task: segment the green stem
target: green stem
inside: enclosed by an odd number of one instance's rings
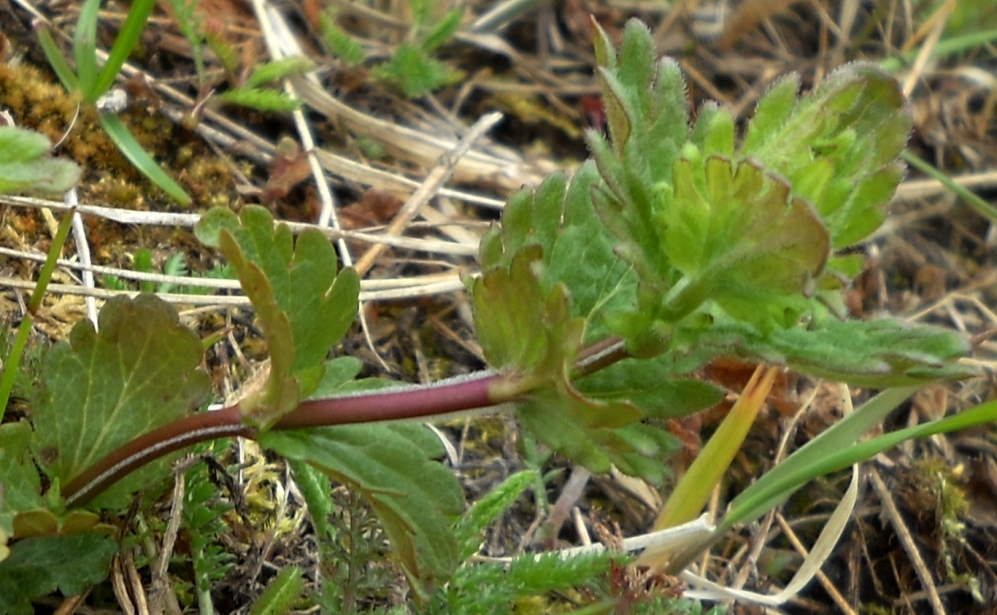
[[[72,208],[61,220],[44,264],[40,272],[38,280],[27,306],[27,310],[19,326],[17,334],[9,355],[4,365],[3,373],[0,379],[0,421],[2,421],[13,387],[14,381],[33,325],[34,315],[41,306],[46,289],[71,228],[72,221],[76,208]]]

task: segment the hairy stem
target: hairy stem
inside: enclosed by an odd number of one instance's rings
[[[427,419],[457,412],[488,407],[513,401],[544,383],[516,374],[502,374],[490,370],[447,379],[427,385],[409,386],[302,402],[296,409],[280,419],[272,428],[281,430],[407,419]],[[64,485],[62,491],[68,507],[81,506],[95,497],[116,481],[148,463],[179,449],[216,438],[237,436],[255,438],[257,431],[243,422],[239,405],[232,405],[217,411],[188,416],[143,434],[112,452]],[[609,338],[582,350],[576,365],[576,375],[581,376],[597,371],[628,356],[622,341],[617,338]]]
[[[490,371],[448,379],[432,384],[361,393],[339,397],[305,401],[275,424],[273,429],[292,429],[405,419],[426,418],[458,411],[486,407],[512,400],[494,392],[504,388],[498,385],[510,377]],[[243,423],[239,405],[232,405],[217,411],[188,416],[148,432],[118,448],[63,486],[62,492],[69,507],[83,505],[122,477],[152,461],[187,446],[218,438],[236,436],[255,438],[257,431]]]

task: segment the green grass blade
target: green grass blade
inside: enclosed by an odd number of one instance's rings
[[[152,158],[137,141],[118,116],[112,113],[101,113],[100,118],[100,123],[111,139],[132,164],[172,198],[183,205],[188,205],[192,202],[190,197]]]
[[[98,97],[109,90],[121,68],[139,39],[150,15],[155,5],[155,0],[133,0],[127,16],[96,82],[95,89]]]
[[[80,85],[76,75],[66,60],[59,47],[55,42],[47,26],[42,25],[38,27],[37,32],[39,43],[50,65],[66,89],[71,92],[80,91]]]
[[[903,159],[910,165],[939,182],[963,200],[978,213],[992,222],[997,222],[997,209],[972,191],[952,180],[949,176],[909,151],[905,151],[902,155]]]
[[[4,368],[0,382],[0,422],[3,417],[14,383],[20,361],[27,343],[33,323],[33,317],[40,306],[49,282],[71,228],[75,210],[70,210],[61,220],[55,236],[49,250],[47,258],[41,270],[34,290],[28,304],[27,312],[21,322],[13,345],[9,354],[4,363]]]
[[[732,501],[728,512],[717,532],[725,531],[736,524],[751,521],[779,504],[797,489],[814,478],[864,459],[853,460],[851,455],[845,455],[852,447],[856,441],[917,390],[916,386],[890,389],[880,394],[809,442],[743,492]]]
[[[97,91],[98,73],[96,55],[96,45],[97,23],[99,15],[100,0],[86,0],[82,7],[77,23],[74,38],[73,47],[79,84],[85,101],[92,104],[103,92]]]
[[[820,457],[812,464],[803,468],[796,468],[797,472],[772,485],[767,485],[742,502],[738,502],[757,486],[764,482],[768,475],[744,492],[732,503],[728,517],[718,529],[718,533],[730,528],[734,524],[756,518],[781,502],[804,483],[814,478],[846,468],[854,464],[863,462],[910,439],[927,437],[942,433],[947,433],[986,423],[997,421],[997,402],[988,402],[947,418],[881,435],[840,449],[826,449],[837,451]]]
[[[932,59],[942,58],[948,55],[965,52],[992,44],[997,38],[997,29],[989,29],[951,37],[939,41],[931,55]],[[880,67],[893,74],[914,62],[920,50],[919,46],[903,55],[894,55],[879,62]]]

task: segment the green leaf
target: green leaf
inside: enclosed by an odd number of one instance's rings
[[[106,579],[112,558],[118,551],[118,543],[101,532],[87,532],[62,536],[45,536],[20,540],[11,545],[9,557],[0,564],[0,613],[10,613],[14,615],[29,615],[34,612],[30,601],[50,594],[57,590],[68,596],[79,594],[89,587]]]
[[[98,73],[96,55],[96,35],[100,4],[100,0],[86,0],[81,7],[79,17],[77,21],[73,45],[77,74],[81,90],[87,103],[93,104],[102,93],[97,91]]]
[[[301,102],[289,96],[282,91],[257,89],[244,87],[225,91],[214,98],[223,103],[238,105],[254,109],[263,112],[291,112],[301,107]]]
[[[673,165],[680,155],[689,134],[686,86],[679,67],[672,59],[665,58],[655,61],[654,43],[646,26],[635,19],[627,23],[619,53],[614,49],[606,34],[599,29],[595,38],[596,52],[600,67],[598,72],[610,131],[610,143],[597,132],[589,131],[588,141],[594,159],[606,183],[606,188],[596,191],[596,207],[605,224],[621,241],[620,254],[632,264],[644,282],[668,279],[671,269],[661,249],[662,241],[653,222],[654,206],[651,194],[655,186],[669,183]]]
[[[483,496],[468,510],[464,513],[455,525],[455,533],[461,549],[460,557],[462,561],[466,560],[478,550],[481,542],[481,536],[488,527],[513,506],[522,493],[536,481],[541,478],[537,470],[524,470],[510,476]]]
[[[578,382],[578,388],[589,397],[602,400],[625,399],[637,407],[645,417],[666,418],[676,418],[688,415],[719,403],[724,398],[724,391],[713,385],[699,380],[673,378],[671,363],[664,356],[648,360],[626,359],[585,377]]]
[[[421,46],[424,51],[428,53],[432,53],[452,37],[456,32],[460,25],[462,14],[461,9],[453,9],[441,18],[425,36],[421,42]]]
[[[968,353],[969,345],[963,337],[952,331],[923,325],[916,326],[890,319],[871,321],[840,321],[831,319],[820,328],[811,330],[801,327],[773,330],[764,334],[744,323],[718,315],[713,325],[696,333],[698,344],[696,352],[738,357],[788,366],[805,373],[855,385],[879,388],[903,386],[943,379],[962,378],[976,374],[976,369],[970,366],[956,364],[955,360]],[[672,358],[683,353],[677,351]]]
[[[531,245],[520,250],[513,258],[508,268],[498,267],[485,271],[481,277],[472,281],[470,288],[476,319],[479,341],[490,364],[497,368],[532,374],[544,379],[558,379],[570,369],[580,348],[585,324],[583,318],[570,318],[567,291],[561,283],[545,294],[532,270],[542,251],[539,246]]]
[[[898,83],[888,74],[873,65],[856,63],[839,68],[816,89],[797,101],[794,95],[799,86],[799,77],[791,75],[779,80],[758,104],[754,118],[750,121],[740,155],[786,177],[793,187],[793,193],[811,201],[823,218],[831,233],[834,249],[841,249],[862,240],[883,221],[885,207],[902,175],[902,168],[895,163],[905,146],[913,122]]]
[[[425,50],[411,42],[403,42],[395,51],[391,59],[373,68],[372,75],[377,79],[395,88],[408,98],[417,98],[438,88],[455,83],[462,78],[463,73],[451,69],[441,62],[429,56]]]
[[[18,162],[30,162],[46,154],[51,148],[51,142],[46,136],[35,131],[12,126],[0,126],[0,161],[5,163]]]
[[[875,426],[881,424],[887,415],[916,391],[916,387],[901,387],[884,391],[811,440],[746,489],[733,500],[721,526],[725,530],[739,523],[749,523],[779,504],[807,482],[831,470],[817,468],[830,456],[851,446]],[[839,467],[847,467],[847,463]]]
[[[68,92],[76,92],[80,90],[80,85],[76,75],[67,61],[60,48],[55,42],[47,26],[41,25],[38,29],[38,41],[49,63]]]
[[[463,492],[451,471],[433,459],[442,455],[442,445],[431,432],[422,426],[398,423],[394,424],[368,424],[296,431],[264,432],[259,443],[293,460],[305,461],[364,496],[381,522],[397,557],[418,596],[427,597],[431,587],[448,579],[458,563],[458,545],[450,525],[452,517],[463,511]]]
[[[818,215],[805,200],[790,196],[790,186],[750,163],[733,163],[728,159],[710,156],[699,171],[697,162],[683,159],[675,164],[672,187],[666,188],[661,195],[662,207],[655,219],[661,229],[665,252],[672,263],[686,275],[665,300],[668,317],[676,322],[696,309],[710,298],[733,314],[751,320],[763,319],[756,306],[767,300],[787,295],[800,295],[811,289],[813,279],[821,273],[829,254],[829,236]]]
[[[156,4],[156,0],[135,0],[130,3],[127,15],[103,66],[94,90],[94,101],[108,91],[131,52],[139,40],[144,30],[149,17]]]
[[[41,493],[41,481],[34,463],[29,454],[29,449],[33,433],[29,424],[23,421],[0,424],[0,486],[2,486],[2,497],[0,497],[0,531],[10,535],[13,531],[12,522],[17,513],[42,507],[44,503]]]
[[[101,125],[118,148],[135,167],[169,196],[182,205],[188,205],[192,202],[189,196],[152,158],[142,147],[117,115],[110,113],[101,113],[99,117]]]
[[[319,22],[322,38],[331,54],[340,60],[349,68],[357,67],[365,61],[366,53],[360,43],[352,38],[336,24],[334,11],[330,8],[320,15]]]
[[[338,260],[332,244],[316,229],[305,230],[295,241],[289,228],[283,224],[276,226],[270,213],[264,208],[252,206],[243,209],[239,218],[222,209],[207,214],[197,226],[198,237],[210,245],[219,245],[223,253],[236,270],[244,292],[252,301],[267,340],[271,361],[271,371],[267,386],[257,397],[243,401],[244,417],[263,426],[270,425],[314,392],[323,376],[323,363],[330,349],[345,333],[356,317],[359,292],[359,278],[351,268],[337,272]]]
[[[271,580],[250,611],[249,615],[282,615],[290,610],[293,602],[299,598],[304,587],[304,581],[301,570],[296,566],[290,566],[284,568]]]
[[[601,318],[607,312],[624,309],[633,303],[637,277],[631,267],[614,252],[618,241],[608,230],[596,214],[591,198],[591,190],[598,182],[598,175],[593,163],[586,163],[568,181],[563,175],[555,174],[545,179],[535,191],[524,190],[511,197],[503,212],[502,226],[489,231],[482,242],[480,261],[484,270],[500,266],[509,266],[518,253],[528,245],[538,245],[543,250],[531,267],[542,292],[551,292],[557,283],[563,284],[570,296],[570,315],[586,319],[585,343],[592,343],[603,338],[608,332]]]
[[[242,86],[242,89],[251,90],[265,84],[271,83],[292,75],[300,74],[312,68],[312,64],[306,57],[294,56],[264,63],[255,68]]]
[[[34,131],[8,126],[0,126],[0,193],[21,192],[38,192],[60,194],[69,190],[78,182],[81,172],[79,167],[71,161],[53,158],[46,155],[52,146],[47,137]]]
[[[180,324],[175,308],[152,295],[139,295],[135,300],[119,296],[108,301],[100,312],[98,333],[89,321],[82,321],[73,328],[68,343],[62,341],[51,348],[45,357],[41,392],[33,417],[36,436],[35,455],[47,476],[64,484],[114,449],[141,434],[194,412],[207,401],[211,393],[210,379],[198,367],[202,358],[201,341],[194,332]],[[96,499],[92,505],[97,508],[127,507],[131,494],[168,474],[167,462],[157,462],[121,480]]]

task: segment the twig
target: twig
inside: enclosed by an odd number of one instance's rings
[[[870,472],[871,482],[881,501],[883,508],[901,543],[920,581],[935,615],[947,615],[931,573],[927,568],[916,544],[893,499],[892,494],[881,478],[876,467],[871,467]]]
[[[428,201],[434,196],[453,173],[459,160],[468,152],[473,144],[503,118],[502,114],[495,112],[486,115],[477,121],[451,151],[444,155],[419,188],[411,196],[389,225],[385,235],[390,236],[398,235]],[[375,244],[360,258],[355,267],[360,276],[363,277],[383,250],[383,244]]]

